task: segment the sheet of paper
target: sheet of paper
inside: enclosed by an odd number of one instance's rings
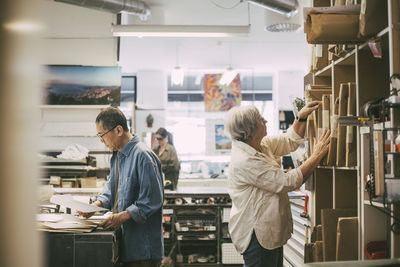
[[[59,205],[79,211],[84,212],[106,211],[107,209],[88,204],[76,200],[70,195],[53,195],[50,200],[51,203]]]
[[[40,222],[57,222],[63,220],[63,218],[61,214],[37,214],[36,216],[36,220]]]
[[[52,229],[74,229],[89,228],[93,228],[95,227],[84,224],[69,222],[59,222],[55,223],[49,222],[40,223],[42,224],[42,225]]]

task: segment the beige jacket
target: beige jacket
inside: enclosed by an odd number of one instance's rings
[[[228,192],[232,200],[232,206],[229,225],[229,231],[233,242],[238,252],[243,253],[245,252],[250,242],[253,230],[254,230],[260,244],[267,249],[272,249],[283,246],[290,237],[293,229],[293,225],[288,196],[288,192],[292,191],[300,187],[303,181],[303,177],[299,168],[293,169],[286,173],[280,168],[280,164],[276,160],[276,156],[282,156],[294,151],[303,143],[303,139],[290,127],[288,132],[277,136],[267,136],[263,138],[261,142],[263,153],[258,152],[253,148],[245,143],[238,141],[233,141],[231,158],[228,181]]]

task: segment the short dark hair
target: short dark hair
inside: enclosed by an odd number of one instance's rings
[[[166,137],[168,136],[168,131],[164,128],[163,127],[159,128],[156,132],[156,134],[158,134],[165,138]]]
[[[122,126],[122,127],[125,132],[129,131],[127,124],[127,121],[125,116],[118,108],[112,107],[108,107],[100,112],[97,117],[96,119],[96,123],[98,123],[102,122],[102,126],[105,130],[109,130],[119,125]]]

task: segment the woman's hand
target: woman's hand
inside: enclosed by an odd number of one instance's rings
[[[298,112],[298,118],[301,119],[306,119],[309,115],[310,114],[319,107],[322,103],[322,101],[311,101]]]
[[[312,155],[317,157],[320,160],[318,161],[322,160],[322,159],[328,151],[329,150],[330,136],[330,130],[325,130],[323,134],[321,136],[317,142],[314,138],[314,150]]]
[[[303,175],[303,182],[305,182],[312,173],[329,150],[330,136],[330,130],[325,130],[324,132],[317,142],[314,142],[314,150],[310,157],[300,166],[301,171]]]

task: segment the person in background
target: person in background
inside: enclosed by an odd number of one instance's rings
[[[299,188],[311,174],[328,150],[330,131],[326,130],[315,144],[314,153],[298,168],[285,172],[281,169],[279,164],[276,160],[276,156],[283,156],[297,149],[299,145],[303,143],[307,118],[310,113],[318,108],[320,101],[312,101],[299,111],[298,117],[286,133],[276,136],[267,136],[266,121],[261,115],[256,107],[252,106],[233,107],[228,113],[225,119],[225,128],[232,141],[231,161],[229,166],[228,187],[228,192],[232,200],[232,206],[229,224],[229,231],[233,242],[238,252],[242,254],[245,262],[244,267],[250,267],[283,266],[283,246],[291,236],[293,225],[288,195],[289,192]]]
[[[101,225],[106,229],[115,229],[121,227],[122,233],[122,239],[120,245],[120,259],[126,267],[159,267],[164,254],[162,227],[162,206],[164,199],[164,191],[161,164],[157,156],[143,143],[139,141],[138,137],[131,134],[128,129],[126,118],[118,108],[109,107],[99,113],[96,119],[97,136],[113,153],[110,164],[110,174],[101,194],[93,204],[102,207],[112,210],[113,214],[103,221]],[[81,215],[87,218],[94,214],[80,212]]]
[[[177,187],[179,175],[180,167],[180,163],[178,159],[176,151],[173,145],[170,141],[171,136],[168,131],[164,128],[159,128],[156,132],[156,138],[159,145],[155,148],[153,150],[159,158],[161,162],[162,166],[162,170],[164,174],[165,180],[170,180],[172,183],[172,190],[175,190]]]

